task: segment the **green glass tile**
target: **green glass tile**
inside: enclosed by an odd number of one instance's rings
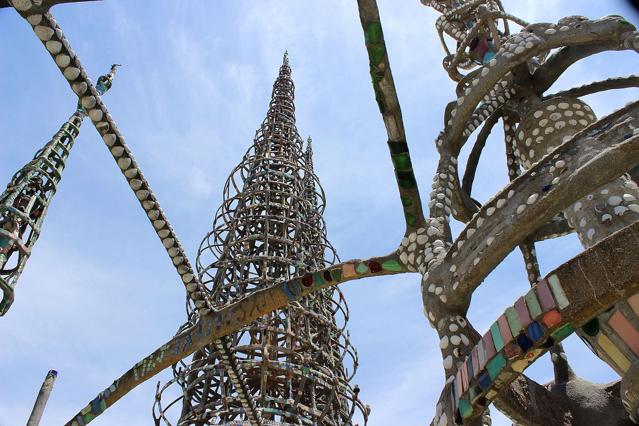
[[[366,26],[365,35],[365,39],[366,43],[379,43],[382,41],[383,33],[382,29],[381,22],[377,21],[367,23],[369,24]]]
[[[461,399],[460,398],[458,407],[461,415],[463,418],[467,418],[471,416],[472,416],[473,411],[472,406],[467,399]]]
[[[384,57],[385,53],[386,53],[385,48],[383,45],[374,45],[370,44],[368,48],[369,56],[370,56],[370,60],[373,65],[377,65],[381,62]]]
[[[387,260],[382,263],[382,267],[384,270],[391,271],[401,271],[402,269],[402,265],[401,267],[400,263],[395,260]]]
[[[492,360],[488,362],[487,367],[488,372],[491,378],[494,380],[504,368],[506,364],[506,360],[502,353],[498,353]]]
[[[341,268],[335,268],[337,269],[330,270],[330,273],[333,279],[333,280],[338,282],[341,281],[342,277],[342,272]]]
[[[411,213],[405,212],[405,219],[407,224],[411,226],[416,224],[416,217]]]
[[[499,326],[498,323],[493,323],[490,328],[490,330],[493,340],[494,345],[497,352],[498,352],[502,349],[504,345],[502,337],[499,330]]]
[[[409,169],[412,167],[411,160],[407,152],[403,154],[395,155],[392,156],[392,160],[394,165],[397,170],[404,170]]]
[[[85,413],[83,420],[87,423],[88,423],[95,419],[95,415],[94,415],[91,413],[87,413],[86,415]]]
[[[412,205],[412,199],[411,199],[407,197],[403,197],[402,195],[401,200],[402,204],[404,207],[408,207]]]
[[[367,265],[363,263],[359,263],[356,267],[356,272],[360,274],[366,273],[370,270],[369,269]]]
[[[515,338],[522,330],[521,322],[518,315],[516,311],[513,307],[508,307],[505,313],[512,334]]]
[[[313,276],[314,282],[316,285],[320,285],[324,284],[324,280],[321,273],[315,273]]]
[[[556,341],[561,340],[562,340],[574,332],[574,329],[571,324],[567,324],[557,330],[551,335]]]
[[[525,296],[525,301],[532,319],[536,319],[540,316],[542,312],[536,295],[534,289],[531,289]]]

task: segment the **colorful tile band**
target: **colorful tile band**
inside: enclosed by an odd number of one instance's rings
[[[570,304],[558,278],[554,275],[547,280],[542,280],[524,296],[520,298],[500,316],[472,350],[458,370],[453,385],[459,415],[463,418],[472,417],[473,405],[484,396],[489,399],[497,395],[496,391],[515,377],[548,348],[547,342],[560,341],[572,333],[574,329],[571,324],[562,324],[562,316],[560,310],[566,308]],[[611,319],[611,326],[639,351],[639,331],[629,328],[630,322],[618,311]],[[626,366],[628,362],[609,340],[601,345],[616,362]]]

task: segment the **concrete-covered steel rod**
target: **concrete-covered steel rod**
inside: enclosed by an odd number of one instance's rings
[[[253,292],[248,296],[220,310],[201,316],[195,324],[174,337],[135,365],[101,393],[71,419],[66,425],[71,426],[86,424],[102,413],[130,391],[163,370],[207,345],[249,324],[260,317],[287,305],[321,289],[337,285],[344,282],[368,277],[390,275],[408,272],[394,254],[362,260],[356,259],[334,265],[318,271]]]
[[[57,370],[50,370],[47,374],[39,392],[30,416],[27,422],[27,426],[38,426],[42,417],[45,408],[54,384],[57,377]]]

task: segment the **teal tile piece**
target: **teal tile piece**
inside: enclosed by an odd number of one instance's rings
[[[468,418],[472,416],[473,411],[472,406],[468,400],[464,399],[460,399],[459,402],[458,408],[463,419]]]
[[[315,273],[313,276],[314,282],[316,285],[320,285],[324,284],[324,280],[321,273]]]
[[[367,273],[369,270],[368,266],[364,263],[359,263],[356,267],[356,271],[360,274]]]
[[[495,349],[498,353],[504,346],[503,340],[501,335],[500,332],[498,323],[493,323],[490,328],[490,330],[495,348]]]
[[[526,305],[527,305],[530,315],[532,319],[537,319],[541,315],[542,311],[534,289],[531,289],[525,296]]]
[[[496,378],[506,365],[506,360],[502,353],[498,353],[492,360],[488,362],[487,367],[488,372],[492,380]]]
[[[511,332],[513,336],[517,336],[522,330],[522,325],[518,315],[516,311],[513,307],[508,307],[505,313]]]

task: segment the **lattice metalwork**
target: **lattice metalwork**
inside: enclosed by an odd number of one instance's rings
[[[12,178],[6,189],[0,196],[0,288],[3,294],[0,304],[0,315],[4,315],[12,305],[14,298],[14,289],[30,255],[32,249],[40,235],[41,227],[48,208],[56,192],[70,152],[79,133],[80,127],[87,114],[85,109],[79,102],[76,110],[47,144],[36,153],[33,159],[18,171]],[[114,64],[108,74],[99,77],[97,84],[98,91],[103,94],[111,87],[117,65]]]
[[[247,404],[254,401],[263,425],[307,424],[312,425],[351,425],[355,410],[359,409],[367,415],[367,410],[358,399],[359,388],[349,385],[357,366],[357,353],[351,345],[345,327],[349,314],[343,295],[337,288],[322,290],[261,318],[230,337],[231,353],[226,353],[214,344],[196,352],[188,365],[183,364],[174,369],[176,378],[158,391],[154,413],[156,424],[171,424],[171,418],[179,418],[176,424],[250,424]],[[198,275],[211,292],[214,305],[224,307],[253,292],[334,263],[337,257],[334,249],[327,239],[323,214],[325,196],[313,169],[311,140],[305,148],[295,126],[294,87],[286,53],[273,90],[267,116],[258,130],[252,146],[230,176],[224,188],[224,200],[215,217],[213,230],[203,239],[197,261]],[[163,407],[161,395],[172,383],[178,383],[183,391],[178,399]],[[221,365],[223,360],[237,366],[237,371],[229,371]],[[169,408],[179,406],[182,412],[169,416]],[[237,382],[246,388],[237,390]]]

